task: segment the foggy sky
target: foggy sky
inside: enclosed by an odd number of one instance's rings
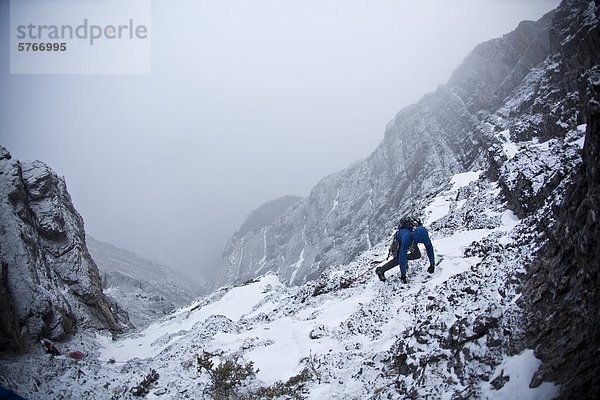
[[[559,4],[554,0],[315,1],[311,0],[199,1],[152,1],[152,72],[148,75],[10,75],[8,45],[9,1],[1,1],[2,44],[0,54],[0,141],[16,159],[41,159],[65,178],[75,206],[85,220],[86,231],[96,238],[197,275],[213,266],[228,237],[240,226],[246,214],[264,202],[289,193],[306,196],[319,179],[369,155],[383,138],[385,125],[400,110],[447,81],[451,73],[476,44],[512,31],[522,19],[535,20]]]

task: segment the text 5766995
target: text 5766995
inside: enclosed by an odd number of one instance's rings
[[[67,50],[67,46],[66,43],[57,43],[59,42],[51,43],[47,43],[25,42],[18,42],[18,51],[24,51],[45,52],[43,51],[50,52],[63,52]]]

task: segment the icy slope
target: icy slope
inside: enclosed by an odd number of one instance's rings
[[[81,362],[41,355],[3,362],[0,369],[4,384],[31,398],[54,398],[61,395],[67,398],[129,398],[131,389],[153,368],[161,375],[147,398],[206,398],[207,377],[197,372],[194,355],[207,351],[221,354],[223,359],[237,357],[242,361],[252,361],[258,370],[257,379],[249,383],[247,390],[290,378],[308,367],[313,376],[304,395],[310,399],[373,398],[499,398],[546,399],[554,396],[559,388],[533,379],[539,363],[522,340],[523,313],[519,306],[521,280],[537,246],[532,222],[538,215],[519,220],[500,198],[500,187],[480,170],[455,175],[439,193],[425,204],[422,211],[429,225],[436,255],[441,261],[433,275],[426,273],[426,259],[409,263],[409,284],[401,285],[396,269],[389,272],[387,284],[381,282],[373,275],[371,261],[380,260],[387,251],[387,241],[375,245],[347,265],[330,265],[317,280],[298,287],[285,286],[276,275],[267,275],[239,287],[226,287],[170,315],[139,332],[114,341],[105,335],[83,336],[67,345],[69,350],[81,348],[90,355]],[[533,148],[554,167],[534,172],[542,178],[551,176],[560,168],[571,168],[581,162],[581,142],[583,130],[566,131],[563,139],[540,144],[535,140],[515,145],[515,156],[504,162],[503,176],[524,168],[522,156]],[[350,278],[357,278],[349,288],[343,289],[340,284]],[[573,165],[551,161],[572,160]],[[548,199],[549,206],[559,195]],[[529,388],[532,378],[537,388]]]

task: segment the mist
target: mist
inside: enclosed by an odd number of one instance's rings
[[[84,219],[87,234],[203,278],[214,268],[228,238],[238,229],[247,213],[268,200],[288,194],[305,196],[321,178],[369,155],[382,139],[386,123],[401,109],[444,83],[476,44],[510,32],[523,20],[536,20],[559,4],[556,0],[356,1],[152,1],[152,73],[141,75],[10,75],[9,70],[9,1],[0,2],[2,41],[0,55],[0,141],[16,159],[40,159],[65,178],[74,204]]]

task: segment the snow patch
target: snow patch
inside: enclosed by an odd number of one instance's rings
[[[259,261],[259,266],[257,270],[254,272],[256,273],[260,272],[264,267],[266,263],[267,253],[267,240],[266,235],[268,228],[267,226],[267,228],[263,228],[263,256]]]
[[[486,399],[491,400],[511,399],[516,400],[543,400],[557,398],[559,391],[559,386],[549,382],[545,382],[536,388],[530,388],[529,386],[534,374],[538,369],[542,362],[535,357],[533,350],[529,349],[520,354],[506,358],[496,369],[490,380],[490,382],[497,378],[504,376],[510,378],[500,390],[495,390],[491,384],[487,383],[483,385],[482,391]]]
[[[476,171],[470,171],[454,175],[450,181],[453,185],[451,190],[455,191],[463,187],[468,186],[472,182],[478,181],[480,175],[484,170],[478,170]]]
[[[339,199],[340,191],[338,188],[337,193],[335,199],[334,199],[332,207],[328,213],[327,216],[328,217],[333,213],[339,203]]]
[[[504,154],[509,160],[515,157],[519,151],[519,147],[515,143],[511,141],[510,136],[510,130],[506,130],[499,132],[497,136],[505,142],[502,145],[502,149]]]
[[[196,304],[178,310],[167,320],[151,325],[137,335],[125,338],[117,342],[113,342],[107,337],[98,335],[98,340],[104,348],[100,350],[99,359],[105,361],[112,359],[121,361],[125,361],[135,358],[143,359],[155,356],[191,329],[198,323],[213,315],[222,315],[234,321],[238,321],[243,316],[251,312],[256,305],[260,302],[273,287],[282,286],[278,278],[272,275],[268,275],[253,283],[232,289],[217,301],[203,306]]]
[[[303,248],[301,251],[298,261],[293,265],[292,264],[292,268],[294,268],[294,272],[292,274],[290,278],[290,282],[291,284],[294,280],[297,273],[301,267],[304,261],[304,253],[305,249]]]
[[[457,193],[460,188],[467,186],[471,183],[478,180],[482,170],[470,171],[454,175],[450,180],[451,188],[448,190],[438,194],[426,208],[424,212],[426,217],[424,224],[427,226],[436,221],[446,216],[450,211],[450,207],[455,198]],[[464,200],[460,205],[461,208],[464,204]]]
[[[441,284],[449,279],[453,276],[467,271],[481,260],[477,257],[464,257],[464,250],[474,242],[478,241],[495,231],[491,229],[478,229],[476,230],[457,232],[451,236],[431,241],[435,251],[436,257],[441,260],[432,279],[427,282],[427,287],[434,287]]]
[[[434,222],[446,216],[450,210],[451,198],[452,196],[445,195],[447,196],[439,196],[435,197],[428,207],[426,207],[425,211],[426,219],[424,223],[425,225],[429,225]]]
[[[307,245],[305,234],[306,232],[306,224],[305,224],[301,233],[301,237],[304,243],[304,247],[302,249],[298,259],[297,262],[290,266],[290,267],[294,269],[293,273],[291,275],[289,282],[293,283],[296,275],[298,271],[299,271],[303,264],[305,259],[304,255],[305,249]],[[335,204],[334,207],[335,209]]]
[[[578,146],[579,148],[583,149],[585,142],[585,134],[587,126],[587,124],[584,124],[577,126],[577,131],[585,133],[584,134],[584,135],[572,143]]]

